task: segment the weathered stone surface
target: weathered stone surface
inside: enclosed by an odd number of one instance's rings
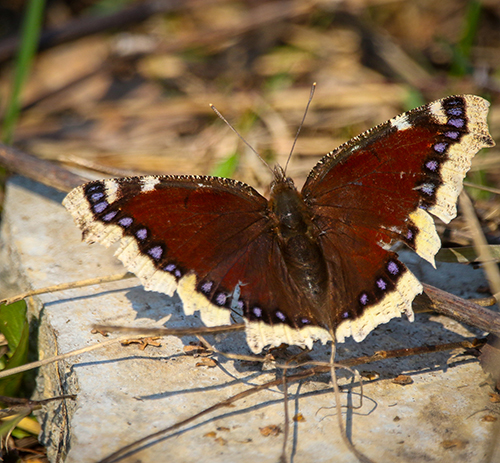
[[[160,348],[151,346],[142,351],[135,346],[114,346],[82,355],[59,364],[41,368],[38,379],[38,397],[49,397],[63,393],[78,394],[76,402],[68,401],[47,407],[42,414],[43,439],[49,446],[51,460],[84,463],[98,461],[126,444],[171,425],[252,386],[276,378],[275,371],[222,359],[215,368],[197,367],[198,359],[183,354],[183,346],[197,339],[166,337]],[[357,447],[375,461],[423,462],[484,462],[493,423],[481,421],[490,391],[476,359],[453,352],[411,358],[388,360],[359,368],[380,375],[379,379],[365,383],[363,407],[347,412],[347,431]],[[33,288],[123,272],[121,264],[103,246],[83,244],[71,218],[60,204],[63,194],[19,177],[8,183],[2,228],[2,275],[15,279],[19,287]],[[200,325],[196,317],[185,318],[178,299],[144,291],[136,279],[49,294],[33,298],[30,304],[31,315],[40,320],[38,338],[40,357],[45,358],[103,341],[102,335],[90,333],[92,323],[179,327]],[[203,418],[120,461],[156,461],[191,462],[277,462],[281,451],[282,435],[264,437],[258,429],[271,425],[283,425],[283,393],[279,387],[247,398],[238,403]],[[289,449],[295,462],[355,462],[355,457],[344,447],[336,422],[333,394],[326,375],[289,388],[291,416],[301,412],[306,421],[292,423]],[[415,324],[399,319],[378,328],[361,344],[350,342],[338,346],[339,358],[366,355],[382,349],[393,349],[446,342],[477,334],[459,323],[435,315],[417,314]],[[419,262],[416,275],[436,285],[437,279],[443,278],[447,288],[455,287],[464,296],[464,289],[477,289],[484,281],[481,272],[468,267],[449,264],[434,271]],[[221,350],[250,354],[241,333],[209,339]],[[351,388],[347,373],[339,372],[340,381],[344,386],[343,403],[359,404],[359,388]],[[390,380],[400,374],[410,375],[414,382],[406,386],[395,384]],[[328,360],[329,347],[315,346],[314,358]]]

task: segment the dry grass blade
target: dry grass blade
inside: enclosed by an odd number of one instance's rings
[[[40,409],[44,405],[56,401],[70,399],[75,400],[77,396],[74,393],[69,395],[63,395],[42,400],[34,400],[14,398],[4,396],[0,396],[0,402],[11,406],[0,410],[0,417],[1,419],[18,414],[28,415],[34,411]]]
[[[475,262],[479,263],[483,262],[477,252],[476,247],[464,246],[463,247],[453,248],[441,248],[436,256],[436,261],[441,262],[449,262],[465,264],[469,264]],[[500,262],[500,245],[488,245],[489,251],[494,263]]]
[[[471,201],[466,192],[462,191],[459,198],[459,203],[462,209],[464,215],[469,226],[473,232],[473,243],[479,257],[479,260],[482,262],[494,296],[498,300],[500,297],[500,273],[498,267],[494,262],[493,257],[490,252],[487,242],[476,215]]]
[[[346,428],[343,422],[342,415],[341,401],[340,390],[337,379],[335,363],[334,363],[336,351],[336,340],[332,344],[332,348],[330,360],[330,369],[335,398],[335,405],[337,413],[336,412],[338,426],[343,440],[345,444],[361,463],[373,463],[373,460],[372,460],[356,448],[347,435]],[[332,335],[335,339],[333,332]]]
[[[89,279],[49,286],[47,287],[29,291],[1,300],[0,299],[0,304],[4,304],[8,305],[32,296],[70,289],[78,288],[105,283],[122,280],[135,277],[136,276],[128,272],[119,274]]]
[[[463,184],[465,186],[487,192],[495,194],[500,195],[500,189],[481,185],[479,185],[469,182],[464,181]]]
[[[213,334],[245,330],[244,324],[236,324],[227,326],[174,329],[148,328],[132,328],[95,325],[94,329],[101,332],[113,330],[118,331],[127,331],[136,333],[141,333],[134,337],[135,339],[146,338],[152,335],[165,336],[184,336],[200,334]],[[0,372],[0,379],[6,377],[19,373],[27,371],[59,361],[99,349],[130,340],[130,336],[122,337],[106,341],[79,349],[63,354],[27,364],[14,368]]]
[[[63,360],[89,352],[107,347],[114,344],[118,344],[126,340],[130,339],[130,335],[129,337],[122,337],[106,341],[79,349],[70,352],[27,364],[14,368],[0,372],[0,379],[19,373],[31,370]],[[145,334],[143,337],[147,337]]]

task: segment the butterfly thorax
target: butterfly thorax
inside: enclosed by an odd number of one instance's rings
[[[279,247],[291,279],[299,290],[298,293],[306,298],[301,303],[307,305],[309,309],[323,307],[327,298],[328,274],[326,263],[318,241],[318,233],[312,221],[307,207],[301,195],[297,190],[292,179],[277,175],[271,186],[271,195],[269,203],[270,214],[275,226],[275,231]]]

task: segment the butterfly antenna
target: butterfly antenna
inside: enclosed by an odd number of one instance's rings
[[[247,146],[251,150],[266,167],[271,173],[273,176],[275,175],[273,170],[272,169],[268,164],[261,156],[246,140],[224,117],[215,107],[213,104],[208,104],[211,108],[222,121],[226,123],[226,124]]]
[[[309,107],[313,98],[315,90],[317,84],[315,81],[312,85],[308,102],[306,106],[302,120],[298,128],[293,144],[284,169],[285,174],[286,174],[287,168],[292,155],[299,136],[301,129],[302,128],[305,121],[305,119],[307,115]]]

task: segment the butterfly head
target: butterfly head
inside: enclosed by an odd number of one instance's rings
[[[286,173],[284,169],[279,165],[275,165],[273,169],[273,175],[274,177],[272,182],[271,183],[271,190],[272,192],[275,188],[276,190],[277,185],[287,185],[292,188],[295,189],[294,183],[292,179],[286,176]]]

